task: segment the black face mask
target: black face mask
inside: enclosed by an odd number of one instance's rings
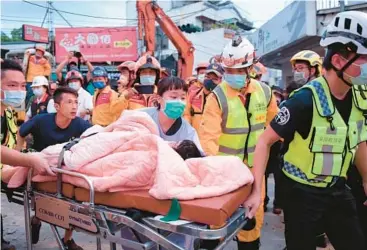
[[[204,83],[204,87],[209,91],[213,91],[217,85],[218,84],[215,84],[213,80],[209,79],[205,79],[203,85]]]

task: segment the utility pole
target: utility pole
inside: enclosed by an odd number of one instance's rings
[[[54,13],[52,5],[52,1],[47,1],[48,13],[48,20],[49,38],[50,48],[50,52],[54,57],[55,53],[54,36]]]
[[[345,10],[345,0],[340,0],[339,2],[340,8],[340,12],[344,12]]]

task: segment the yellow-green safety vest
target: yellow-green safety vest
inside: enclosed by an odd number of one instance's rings
[[[253,159],[256,143],[260,135],[263,133],[267,116],[267,109],[272,95],[271,90],[268,86],[255,80],[251,80],[251,83],[256,90],[252,93],[248,94],[246,98],[246,108],[238,96],[232,97],[228,97],[227,90],[229,87],[227,83],[223,82],[216,87],[213,92],[216,96],[222,112],[222,133],[219,139],[219,146],[218,155],[233,155],[237,156],[242,160],[246,160],[249,167],[253,167]]]
[[[319,77],[302,87],[311,90],[313,95],[313,115],[311,129],[307,138],[303,139],[299,133],[295,132],[294,138],[290,143],[287,151],[284,156],[283,172],[290,178],[300,183],[317,187],[327,187],[333,185],[339,177],[346,177],[348,169],[353,161],[358,144],[367,140],[367,99],[363,99],[362,93],[357,88],[353,88],[353,101],[352,108],[348,124],[346,124],[333,103],[329,87],[326,81],[323,77]],[[296,90],[295,93],[300,90]]]

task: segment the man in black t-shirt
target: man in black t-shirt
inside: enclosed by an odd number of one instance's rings
[[[33,148],[38,151],[41,151],[49,146],[67,142],[75,138],[78,138],[92,125],[88,122],[79,117],[76,117],[78,105],[78,95],[77,91],[68,87],[61,87],[55,90],[54,95],[55,108],[58,112],[55,114],[44,114],[38,115],[25,123],[20,128],[18,138],[18,149],[20,149],[20,145],[23,145],[26,136],[32,134],[34,139]],[[72,230],[66,230],[64,239],[63,240],[67,249],[74,250],[82,250],[82,248],[76,244],[72,238]],[[38,242],[39,234],[41,223],[36,217],[32,217],[32,243],[35,244]]]
[[[342,249],[365,250],[364,239],[357,213],[355,200],[346,184],[347,171],[353,161],[361,175],[365,194],[367,197],[367,102],[361,90],[350,87],[367,85],[367,13],[355,11],[350,11],[337,14],[326,29],[320,44],[328,49],[323,63],[324,71],[323,77],[316,78],[294,93],[287,101],[283,103],[278,114],[264,132],[256,145],[253,172],[255,179],[251,195],[243,205],[249,209],[248,217],[252,218],[260,205],[261,183],[265,170],[270,146],[281,138],[285,139],[282,155],[282,170],[284,177],[284,194],[287,198],[284,204],[285,236],[288,250],[307,250],[316,248],[316,241],[315,236],[321,225],[335,249]]]

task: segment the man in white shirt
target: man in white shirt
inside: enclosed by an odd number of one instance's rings
[[[85,120],[90,120],[93,108],[93,97],[86,90],[82,88],[83,81],[83,77],[80,72],[79,72],[75,70],[70,70],[66,76],[66,82],[70,88],[75,89],[78,93],[78,105],[77,116],[78,116]]]

